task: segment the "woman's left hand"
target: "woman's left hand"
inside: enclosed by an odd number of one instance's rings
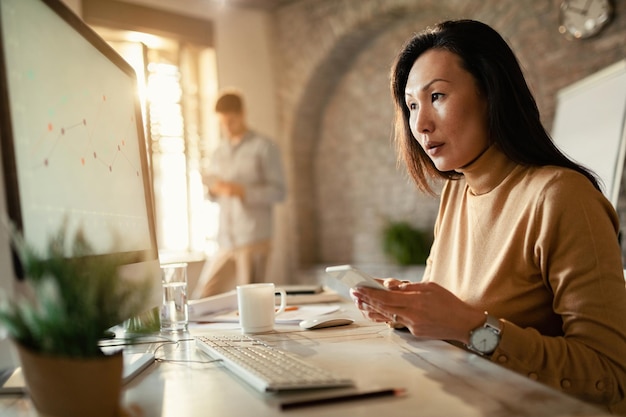
[[[388,279],[383,282],[390,291],[377,290],[369,288],[361,287],[351,289],[351,295],[356,305],[361,311],[365,317],[377,322],[395,322],[407,327],[411,333],[417,337],[444,340],[456,340],[464,343],[468,342],[469,331],[480,326],[485,320],[484,312],[467,304],[446,289],[435,283],[409,283],[392,279]]]

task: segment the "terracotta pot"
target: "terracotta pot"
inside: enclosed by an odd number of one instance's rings
[[[30,397],[36,409],[42,416],[67,417],[118,417],[120,413],[120,401],[121,397],[123,357],[121,352],[108,356],[90,359],[58,357],[40,354],[16,344],[22,367],[22,371],[28,388]]]

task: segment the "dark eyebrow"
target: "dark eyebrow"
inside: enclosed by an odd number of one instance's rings
[[[449,83],[450,81],[440,78],[435,78],[425,85],[424,86],[421,90],[421,91],[425,91],[431,87],[434,83],[439,82],[445,82]]]
[[[443,82],[450,83],[450,81],[442,78],[435,78],[423,86],[420,91],[427,91],[434,83],[439,82]],[[411,96],[411,94],[407,94],[405,90],[405,97],[407,96]]]

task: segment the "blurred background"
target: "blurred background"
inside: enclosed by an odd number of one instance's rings
[[[444,19],[471,18],[486,22],[501,33],[516,53],[540,108],[545,126],[550,132],[554,117],[557,91],[626,57],[626,0],[613,0],[615,12],[612,21],[597,37],[572,41],[559,32],[559,0],[74,0],[63,0],[133,65],[138,73],[152,160],[159,246],[162,258],[189,261],[191,286],[203,263],[209,262],[216,249],[215,238],[217,208],[207,200],[199,172],[218,140],[219,131],[212,107],[220,89],[235,87],[245,94],[249,126],[273,138],[282,150],[288,183],[288,197],[275,211],[274,249],[267,280],[279,283],[299,283],[317,280],[326,265],[353,263],[374,275],[418,279],[422,267],[390,255],[384,248],[407,234],[389,232],[401,228],[430,237],[438,206],[438,198],[420,194],[409,181],[403,167],[398,167],[391,139],[393,114],[388,85],[390,65],[403,43],[415,32]],[[622,222],[626,211],[621,197],[618,208]]]

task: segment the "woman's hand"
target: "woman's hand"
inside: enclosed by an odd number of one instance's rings
[[[395,322],[405,326],[416,337],[445,340],[454,340],[467,343],[470,331],[484,323],[485,319],[484,312],[466,304],[449,291],[434,283],[415,283],[391,279],[387,279],[382,282],[391,291],[386,291],[360,287],[351,289],[351,295],[356,305],[361,311],[365,317],[377,322]]]

